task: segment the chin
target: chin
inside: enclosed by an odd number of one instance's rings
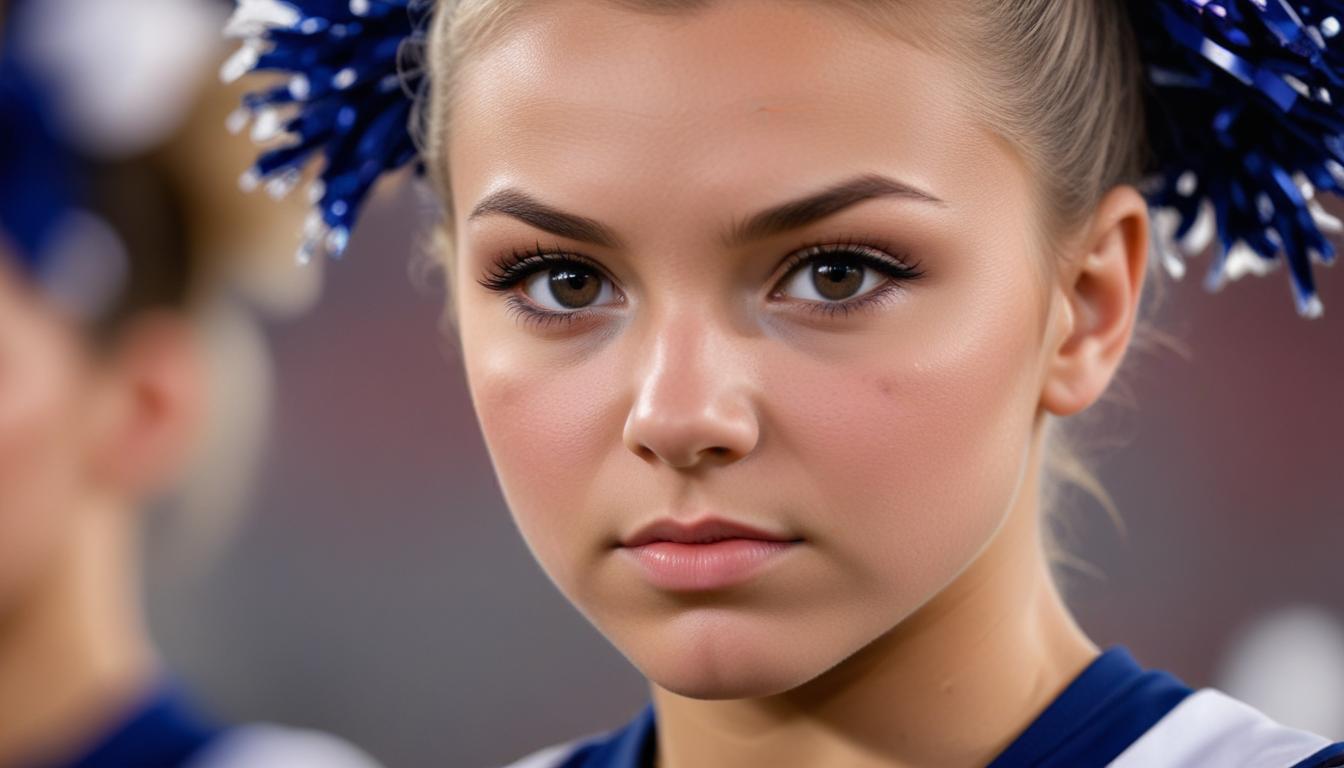
[[[684,697],[707,700],[757,698],[780,694],[804,684],[824,671],[830,665],[823,659],[810,658],[818,649],[777,637],[761,638],[745,632],[731,633],[694,632],[689,635],[670,630],[658,634],[651,646],[626,655],[644,676],[663,689]]]
[[[645,671],[645,676],[659,687],[683,697],[704,700],[723,700],[761,698],[783,693],[800,685],[809,679],[807,675],[793,676],[780,674],[781,670],[769,670],[767,674],[756,674],[749,672],[717,673],[713,674],[695,673],[676,675],[659,675]]]

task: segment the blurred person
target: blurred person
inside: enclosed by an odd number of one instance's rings
[[[201,139],[200,128],[219,131],[217,109],[233,96],[208,84],[218,51],[222,3],[178,1],[31,0],[0,5],[0,407],[0,765],[4,768],[369,768],[374,763],[359,750],[330,735],[266,724],[226,726],[200,712],[158,657],[146,628],[140,591],[139,544],[149,505],[174,490],[182,495],[184,512],[209,500],[222,520],[244,499],[243,455],[255,447],[256,429],[227,433],[235,451],[214,452],[212,422],[258,426],[254,411],[265,392],[234,388],[240,381],[265,379],[244,347],[219,348],[213,340],[248,338],[249,321],[232,291],[247,282],[261,303],[298,307],[316,291],[313,275],[264,265],[275,226],[291,213],[258,207],[245,233],[232,172],[221,185],[217,167],[238,152]],[[200,555],[201,543],[183,540],[186,551]],[[231,489],[210,481],[217,473]]]
[[[1343,192],[1338,3],[1175,0],[774,1],[764,0],[355,0],[351,2],[242,0],[228,28],[245,40],[222,73],[281,70],[291,79],[244,102],[259,127],[286,126],[294,140],[261,155],[254,179],[287,187],[310,156],[326,159],[301,254],[341,254],[364,197],[382,171],[422,163],[443,206],[435,244],[473,405],[504,497],[528,548],[556,587],[648,680],[651,701],[626,724],[526,755],[516,768],[907,768],[913,766],[1019,768],[1325,768],[1344,764],[1344,742],[1282,724],[1234,697],[1140,665],[1122,645],[1099,649],[1075,622],[1053,579],[1046,518],[1058,425],[1101,399],[1131,345],[1150,264],[1177,274],[1212,242],[1209,286],[1285,263],[1297,312],[1321,315],[1312,266],[1334,258],[1325,234],[1341,227],[1314,199],[1315,189]]]

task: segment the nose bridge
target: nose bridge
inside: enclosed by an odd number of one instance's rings
[[[658,459],[674,467],[687,468],[708,460],[733,461],[753,451],[760,433],[752,395],[754,384],[744,346],[745,339],[733,332],[730,321],[698,302],[684,302],[649,315],[632,367],[633,399],[623,434],[627,448],[647,459]]]

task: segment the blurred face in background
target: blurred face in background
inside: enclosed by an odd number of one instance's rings
[[[705,699],[776,694],[812,679],[900,624],[952,582],[986,548],[1018,499],[1037,427],[1053,307],[1026,169],[1011,148],[982,128],[968,99],[963,65],[878,30],[856,15],[815,3],[732,2],[663,17],[620,9],[613,3],[576,1],[531,7],[460,69],[448,150],[457,237],[453,281],[464,362],[478,418],[511,512],[531,550],[557,587],[652,681],[677,693]],[[653,583],[619,542],[655,518],[692,521],[708,515],[728,518],[795,541],[748,580],[720,589],[685,591]],[[858,180],[841,204],[799,205],[760,219],[757,214]],[[771,226],[800,214],[807,222],[784,229]],[[471,216],[492,195],[495,209]]]
[[[204,394],[204,371],[196,332],[188,317],[177,311],[144,310],[117,324],[109,336],[102,340],[20,273],[11,254],[0,251],[0,614],[31,579],[39,580],[87,555],[88,534],[117,541],[139,524],[138,506],[167,488],[190,455],[201,422]]]
[[[93,370],[80,329],[37,292],[17,270],[15,261],[0,243],[0,612],[9,600],[67,538],[78,518],[86,495],[89,432],[93,427]]]

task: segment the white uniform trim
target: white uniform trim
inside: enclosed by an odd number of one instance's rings
[[[189,768],[379,768],[378,764],[369,756],[348,743],[328,734],[265,724],[252,724],[229,729],[204,748],[189,764]]]
[[[596,734],[590,734],[537,750],[503,767],[504,768],[553,768],[564,762],[575,750],[578,746]]]
[[[1205,687],[1188,696],[1109,764],[1109,768],[1289,768],[1332,743],[1322,736],[1281,725],[1256,709],[1215,689]]]

